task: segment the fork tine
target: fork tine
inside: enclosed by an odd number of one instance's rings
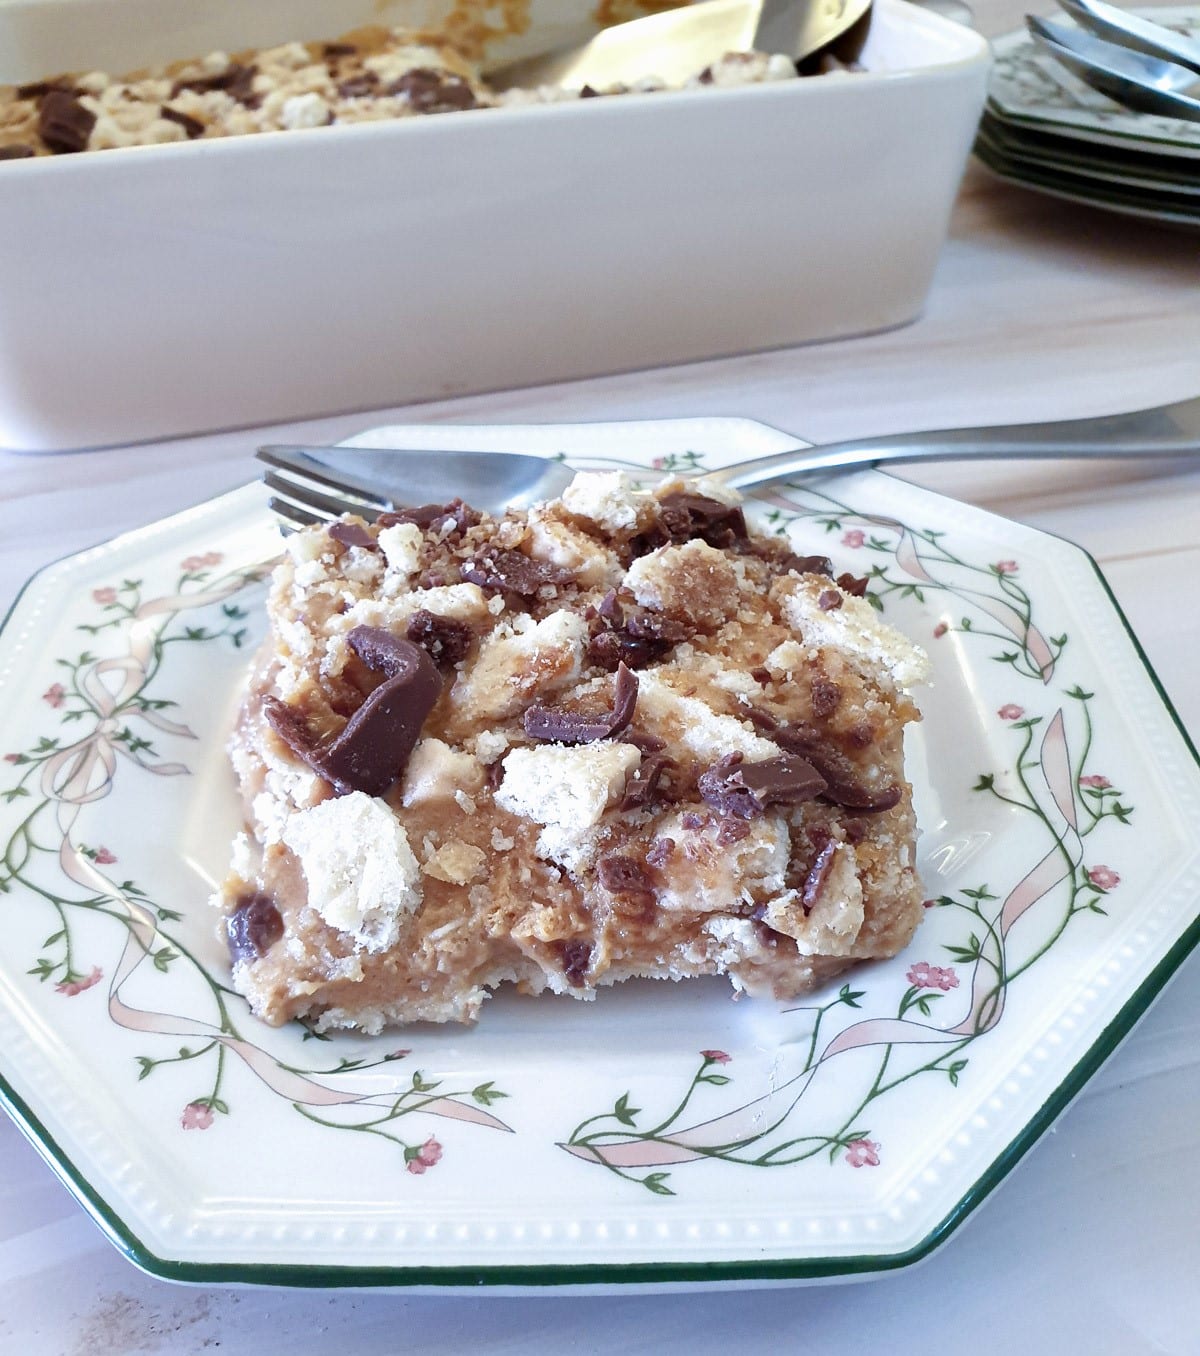
[[[367,503],[356,496],[345,494],[331,494],[313,483],[270,469],[263,473],[262,479],[269,488],[277,490],[280,494],[327,519],[335,518],[347,513],[357,514],[370,522],[374,522],[382,510],[374,503]]]
[[[258,448],[256,458],[284,472],[298,482],[315,482],[341,494],[350,493],[378,512],[386,511],[392,507],[391,502],[380,497],[375,486],[346,469],[333,470],[296,448],[286,445],[269,445]],[[351,511],[362,511],[356,504]]]
[[[268,508],[282,520],[281,527],[285,533],[301,528],[324,523],[330,520],[310,512],[299,505],[272,495],[268,501]]]

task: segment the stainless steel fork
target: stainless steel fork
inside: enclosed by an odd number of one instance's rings
[[[260,448],[257,455],[268,466],[263,478],[274,493],[270,507],[291,526],[327,521],[347,512],[371,521],[392,508],[460,499],[492,512],[521,507],[559,495],[575,474],[561,459],[531,454],[423,449],[273,445]],[[1002,459],[1195,457],[1200,451],[1200,401],[1199,397],[1130,413],[1054,422],[896,434],[793,449],[703,473],[713,480],[742,491],[772,481],[798,481],[839,470],[891,462],[935,461],[971,458]]]

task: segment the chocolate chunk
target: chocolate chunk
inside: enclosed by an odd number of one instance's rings
[[[328,530],[330,538],[347,547],[362,547],[372,550],[380,550],[379,543],[363,525],[345,521],[337,521],[332,524]]]
[[[772,676],[769,670],[764,666],[756,666],[750,670],[750,676],[763,687],[770,683]]]
[[[53,89],[42,100],[39,113],[38,131],[45,145],[56,154],[80,152],[86,149],[89,137],[96,123],[96,115],[86,108],[73,94]]]
[[[636,559],[671,543],[672,538],[663,526],[661,522],[655,521],[644,531],[631,538],[628,544],[628,548],[631,559]]]
[[[902,788],[894,782],[876,793],[855,781],[831,781],[825,798],[845,808],[854,810],[860,813],[880,813],[891,809],[901,801]]]
[[[468,82],[462,77],[454,73],[426,68],[416,68],[409,71],[387,87],[386,94],[404,97],[417,112],[428,113],[470,109],[477,106],[476,98]]]
[[[758,942],[761,947],[768,950],[777,950],[782,936],[760,920],[756,920],[754,926]]]
[[[628,618],[624,628],[635,640],[650,641],[669,647],[687,639],[692,634],[685,624],[656,613],[640,609]]]
[[[657,642],[636,640],[623,630],[604,630],[590,638],[585,648],[588,662],[613,673],[621,663],[634,670],[642,669],[662,657],[666,650]]]
[[[623,812],[647,807],[654,803],[661,779],[666,771],[675,766],[674,761],[657,753],[653,753],[643,759],[635,776],[628,779],[620,807]]]
[[[282,917],[271,898],[260,892],[240,897],[233,912],[225,920],[226,938],[232,964],[260,958],[283,936],[284,928]]]
[[[618,597],[618,590],[614,588],[607,592],[596,609],[598,615],[611,621],[614,627],[619,627],[623,624],[624,616]]]
[[[735,777],[764,808],[774,804],[795,805],[814,798],[824,790],[825,778],[805,759],[795,755],[784,754],[777,758],[755,763],[743,763],[736,770]]]
[[[702,829],[707,825],[709,821],[707,817],[691,810],[682,816],[681,822],[682,826],[685,830],[694,832]]]
[[[785,725],[775,722],[774,728],[764,732],[786,752],[803,755],[828,783],[822,799],[861,813],[879,813],[893,808],[901,799],[903,793],[900,785],[892,784],[877,791],[863,785],[855,766],[846,755],[830,743],[820,731],[801,725]],[[750,718],[754,721],[754,713],[749,711]]]
[[[346,641],[368,668],[385,674],[385,681],[368,698],[325,752],[324,761],[334,775],[329,780],[379,796],[399,778],[419,737],[421,726],[443,690],[441,677],[429,656],[418,646],[381,628],[359,626],[350,631]]]
[[[770,733],[781,728],[781,722],[770,712],[761,708],[751,707],[744,713],[759,732]]]
[[[842,696],[841,687],[835,682],[822,678],[815,678],[812,683],[811,696],[813,714],[820,719],[826,719],[835,712],[840,704]]]
[[[711,85],[714,81],[714,74],[712,66],[708,66],[702,70],[697,78],[699,84],[706,85]]]
[[[262,99],[253,91],[253,81],[258,72],[256,66],[244,66],[233,62],[225,72],[215,75],[181,79],[172,86],[169,97],[174,98],[184,91],[202,93],[222,91],[248,108],[256,108]]]
[[[203,122],[189,115],[164,104],[160,106],[160,115],[163,119],[177,124],[183,128],[189,140],[201,137],[206,129]]]
[[[610,715],[595,715],[551,707],[537,706],[527,708],[523,720],[524,730],[534,739],[570,744],[590,743],[609,738],[625,729],[632,721],[638,692],[638,678],[628,667],[622,664],[618,667],[614,689],[614,705]]]
[[[837,849],[837,844],[831,840],[822,847],[806,876],[802,892],[801,902],[806,917],[810,914],[812,909],[817,902],[830,872]]]
[[[874,742],[875,734],[874,726],[868,718],[854,722],[845,733],[848,741],[854,748],[863,749],[868,747]]]
[[[600,92],[590,85],[586,84],[580,88],[579,95],[581,99],[600,97]]]
[[[843,606],[843,595],[836,589],[826,589],[821,592],[818,598],[818,606],[821,610],[826,612],[839,609]]]
[[[344,56],[354,55],[358,49],[354,44],[347,42],[328,42],[323,45],[322,54],[324,58],[334,58]]]
[[[723,819],[719,826],[716,837],[719,844],[727,846],[743,839],[749,835],[750,827],[746,820],[735,818]]]
[[[665,496],[660,502],[662,525],[673,542],[680,543],[699,538],[715,548],[728,548],[738,541],[746,539],[748,535],[743,512],[740,506],[725,504],[711,497],[688,491],[681,491]]]
[[[848,573],[843,573],[837,577],[837,583],[844,593],[860,598],[866,594],[868,585],[868,579],[864,577],[857,577]]]
[[[469,651],[474,634],[470,626],[464,622],[432,613],[424,609],[419,609],[410,616],[407,628],[408,639],[421,646],[439,666],[451,667],[462,661]]]
[[[419,504],[411,509],[394,509],[389,513],[381,513],[376,521],[380,527],[396,527],[406,521],[423,530],[438,518],[443,518],[450,510],[450,504]],[[462,500],[453,500],[458,504]]]
[[[360,75],[352,77],[338,84],[336,88],[337,93],[340,97],[348,99],[354,98],[369,97],[377,92],[379,85],[378,77],[371,71]]]
[[[574,576],[567,570],[527,556],[520,551],[498,548],[486,548],[461,570],[463,579],[481,586],[502,589],[522,597],[535,597],[547,584],[556,586],[574,582]]]
[[[816,555],[803,556],[789,555],[784,558],[784,566],[785,572],[794,572],[802,574],[816,574],[831,578],[833,574],[832,562],[828,557]]]
[[[640,669],[662,658],[678,643],[693,634],[684,624],[643,609],[634,609],[627,618],[614,590],[610,590],[596,611],[610,625],[610,630],[594,630],[585,650],[589,661],[612,672],[623,661],[630,669]]]
[[[444,504],[429,504],[398,509],[380,515],[376,522],[381,528],[404,524],[413,524],[424,530],[431,530],[439,537],[463,533],[483,520],[482,515],[459,498]]]
[[[26,100],[38,100],[53,92],[76,93],[76,88],[73,82],[64,76],[56,79],[32,82],[16,87],[15,94],[17,99]]]
[[[807,760],[792,753],[757,763],[746,763],[741,753],[727,755],[699,778],[698,787],[702,799],[719,813],[749,819],[759,816],[772,804],[795,804],[815,798],[826,789],[826,781]]]
[[[30,158],[35,155],[34,149],[30,146],[22,144],[15,144],[6,146],[0,146],[0,161]]]
[[[842,826],[847,840],[851,845],[855,845],[863,841],[867,832],[867,826],[862,820],[850,818],[844,821]]]
[[[425,720],[441,693],[442,680],[430,657],[418,645],[379,628],[359,626],[349,632],[347,642],[368,668],[385,674],[385,681],[371,693],[335,738],[326,742],[315,738],[301,712],[272,697],[264,703],[264,715],[275,731],[301,759],[332,784],[339,795],[358,790],[379,797],[401,776]]]
[[[642,863],[633,857],[620,854],[612,854],[599,859],[597,866],[597,871],[601,886],[614,893],[643,893],[652,891],[652,883]]]
[[[580,987],[584,984],[586,973],[591,959],[592,947],[590,943],[578,939],[562,943],[561,954],[564,976],[573,987]]]
[[[273,696],[268,696],[264,699],[263,712],[267,722],[279,737],[299,756],[307,762],[310,754],[317,746],[319,742],[312,734],[307,720],[302,710],[296,706],[288,704]]]
[[[676,845],[674,840],[668,837],[654,839],[646,853],[646,863],[656,867],[662,867],[673,855]]]

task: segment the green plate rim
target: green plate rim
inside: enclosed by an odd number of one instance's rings
[[[769,1261],[611,1263],[411,1267],[339,1267],[334,1264],[181,1261],[157,1256],[120,1219],[116,1210],[90,1183],[0,1071],[0,1104],[112,1244],[139,1269],[158,1279],[193,1285],[237,1285],[310,1289],[514,1288],[543,1289],[576,1286],[618,1287],[756,1281],[784,1283],[845,1277],[861,1279],[910,1267],[938,1250],[990,1196],[1067,1108],[1144,1015],[1200,941],[1200,907],[1197,914],[1045,1102],[928,1235],[907,1251],[886,1254]],[[1028,528],[1077,550],[1091,567],[1184,746],[1200,770],[1200,756],[1094,556],[1073,541],[1041,528]],[[7,629],[23,597],[42,576],[64,562],[139,533],[136,528],[51,561],[28,576],[0,622],[0,635]],[[180,512],[189,513],[241,493],[245,486],[206,499]],[[918,485],[923,493],[942,500],[950,498]],[[177,513],[144,527],[161,527]],[[1003,521],[1004,516],[976,509]]]

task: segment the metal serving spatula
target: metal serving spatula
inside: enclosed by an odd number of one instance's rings
[[[682,84],[730,52],[757,51],[802,59],[832,44],[869,13],[871,0],[704,0],[698,3],[613,26],[582,44],[483,71],[489,85],[499,90],[560,85],[566,88],[591,87],[598,90],[656,75],[667,84]]]

